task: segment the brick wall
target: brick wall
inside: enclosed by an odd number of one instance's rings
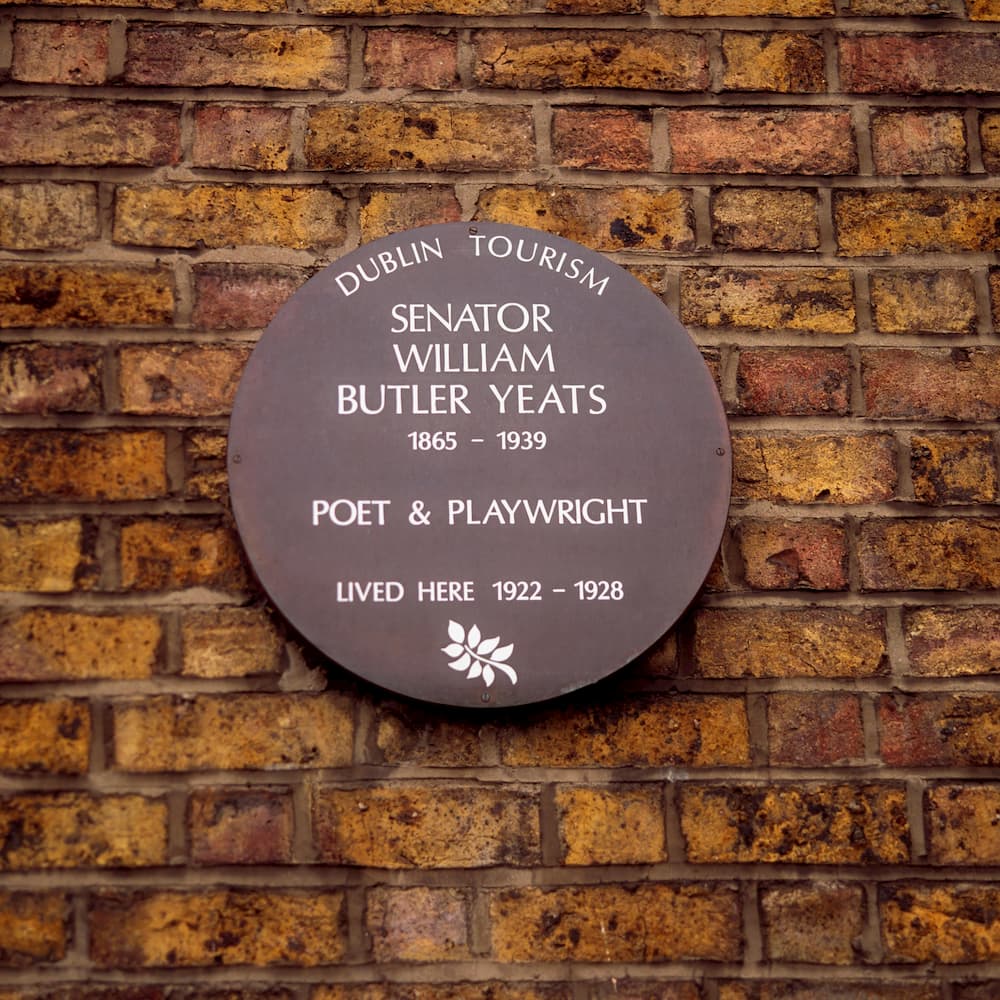
[[[654,1000],[983,1000],[1000,995],[1000,648],[998,458],[1000,391],[1000,4],[995,0],[550,0],[90,0],[14,6],[0,0],[0,864],[0,998],[359,1000]],[[662,295],[700,343],[730,412],[736,462],[731,522],[705,592],[675,629],[636,664],[571,700],[498,717],[398,703],[297,646],[251,579],[228,513],[224,465],[227,412],[251,345],[276,309],[312,272],[365,240],[420,223],[482,218],[542,227],[608,253]]]

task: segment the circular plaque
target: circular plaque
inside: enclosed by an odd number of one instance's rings
[[[432,702],[473,707],[503,707],[548,699],[605,677],[649,647],[673,624],[699,590],[718,547],[728,507],[731,461],[725,417],[715,385],[694,343],[665,306],[625,270],[572,241],[510,225],[453,223],[412,230],[365,245],[309,280],[280,310],[250,357],[235,401],[230,432],[229,473],[236,523],[254,570],[277,607],[303,636],[340,665],[390,690]]]

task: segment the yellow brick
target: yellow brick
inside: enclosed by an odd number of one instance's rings
[[[0,701],[0,771],[16,772],[33,771],[60,774],[83,774],[88,770],[91,726],[90,711],[86,702],[66,699],[54,699],[46,701]]]
[[[31,522],[0,522],[0,591],[32,591],[48,593],[64,593],[79,589],[86,589],[93,585],[96,567],[84,551],[85,537],[84,526],[78,518],[51,521]]]

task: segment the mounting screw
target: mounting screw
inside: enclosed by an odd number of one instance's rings
[[[233,457],[233,463],[236,464],[240,464],[242,460],[242,459],[241,455],[237,453]]]
[[[469,229],[469,233],[473,235],[477,234],[478,232],[478,228],[474,226],[470,226]]]
[[[489,702],[491,698],[490,692],[484,692],[481,696],[481,700],[485,703]]]
[[[716,454],[721,457],[725,455],[725,449],[721,447],[717,447],[715,451]]]

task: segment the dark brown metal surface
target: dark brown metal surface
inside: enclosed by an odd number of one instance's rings
[[[731,467],[728,431],[716,388],[694,343],[662,303],[623,269],[575,243],[518,226],[454,223],[405,232],[362,247],[311,279],[283,306],[254,351],[238,391],[230,431],[229,472],[234,512],[251,563],[276,606],[302,634],[339,664],[392,691],[438,703],[476,707],[507,706],[545,700],[600,679],[641,653],[673,624],[700,588],[719,544],[728,506]]]

